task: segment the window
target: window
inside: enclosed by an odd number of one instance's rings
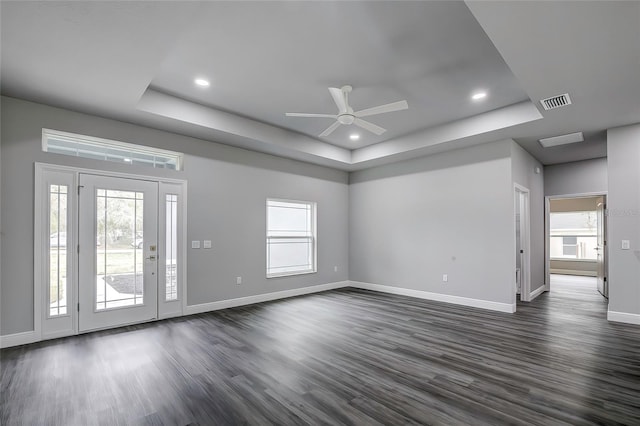
[[[96,280],[95,307],[96,311],[127,306],[142,305],[145,299],[144,288],[143,233],[145,216],[144,211],[144,192],[119,190],[104,188],[96,188],[95,197],[95,228],[97,232],[97,241],[101,246],[96,245],[95,256],[96,274],[92,280]]]
[[[48,300],[48,315],[51,317],[59,316],[67,314],[67,267],[68,263],[67,252],[67,219],[68,189],[67,185],[62,185],[50,184],[49,187],[49,227],[48,231],[49,237],[49,255]]]
[[[310,202],[267,199],[267,278],[282,276],[312,273],[316,272],[316,203]]]
[[[47,129],[42,129],[43,151],[58,154],[137,165],[176,170],[181,170],[183,155],[180,153],[144,146],[63,132]]]
[[[566,256],[577,257],[577,237],[575,236],[564,236],[562,237],[563,241],[563,256]]]
[[[177,283],[178,279],[177,272],[177,228],[178,224],[177,219],[178,194],[165,194],[165,201],[165,251],[166,261],[165,301],[173,301],[178,299],[178,288]]]
[[[596,260],[598,252],[594,249],[597,247],[597,215],[595,211],[581,211],[579,212],[564,212],[550,213],[550,258],[556,259]]]

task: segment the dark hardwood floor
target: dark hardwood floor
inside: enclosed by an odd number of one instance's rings
[[[529,304],[520,302],[514,315],[353,289],[345,289],[35,344],[1,350],[1,424],[117,425],[128,424],[180,425],[273,424],[412,424],[475,425],[530,424],[560,425],[615,424],[640,425],[640,327],[606,322],[606,301],[592,290],[558,284]]]

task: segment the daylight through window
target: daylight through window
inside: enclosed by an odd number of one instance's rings
[[[316,272],[316,203],[310,202],[267,199],[267,277],[272,277],[311,273]]]
[[[48,313],[50,317],[58,316],[67,314],[67,247],[68,243],[67,234],[67,210],[68,188],[66,185],[55,185],[49,185],[49,280],[48,301],[49,305],[49,309]]]
[[[47,129],[43,129],[43,151],[52,153],[115,162],[132,165],[139,165],[158,168],[177,170],[182,170],[182,154],[156,148],[86,136]]]
[[[553,259],[573,259],[596,260],[597,256],[597,219],[596,211],[582,211],[578,212],[564,212],[550,213],[550,257]]]
[[[177,218],[178,194],[166,194],[165,201],[166,217],[165,231],[166,275],[165,301],[173,301],[178,299],[177,272]]]

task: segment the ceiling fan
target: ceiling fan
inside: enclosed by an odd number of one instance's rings
[[[332,118],[337,120],[319,135],[321,138],[329,135],[341,125],[349,125],[354,124],[377,135],[382,134],[387,130],[379,126],[361,118],[368,116],[408,109],[408,104],[406,100],[391,103],[353,112],[355,111],[349,106],[348,100],[349,94],[352,90],[352,86],[346,85],[341,88],[330,88],[328,89],[332,97],[338,108],[338,114],[293,113],[285,113],[286,116],[295,117],[311,117]]]

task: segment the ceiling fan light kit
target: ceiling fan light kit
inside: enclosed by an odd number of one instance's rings
[[[341,88],[335,88],[331,87],[328,89],[338,109],[338,114],[298,113],[285,113],[286,116],[295,117],[320,118],[332,118],[337,120],[318,136],[323,137],[328,136],[341,125],[349,125],[353,124],[368,131],[377,135],[382,134],[387,130],[377,125],[361,118],[369,116],[408,109],[408,104],[406,100],[390,103],[358,111],[354,111],[349,105],[349,94],[353,89],[350,85],[346,85]]]

